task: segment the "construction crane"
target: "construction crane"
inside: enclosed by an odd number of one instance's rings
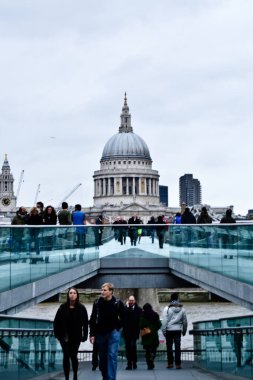
[[[24,179],[24,170],[21,171],[21,172],[19,181],[16,195],[16,203],[17,203],[21,187],[22,183],[24,182],[23,177]]]
[[[80,183],[74,187],[63,199],[59,204],[58,208],[59,207],[61,207],[62,202],[66,201],[82,184]]]
[[[40,192],[40,183],[37,188],[35,196],[35,197],[34,203],[35,207],[38,199],[38,196]]]

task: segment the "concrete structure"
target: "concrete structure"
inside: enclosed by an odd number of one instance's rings
[[[192,287],[192,284],[199,286],[208,291],[247,308],[253,311],[253,285],[226,276],[207,269],[195,266],[177,259],[166,257],[136,248],[131,248],[122,252],[117,252],[118,245],[112,242],[115,250],[115,254],[111,248],[111,254],[105,257],[91,259],[90,261],[67,269],[61,271],[36,280],[36,275],[43,272],[45,266],[44,262],[37,263],[36,268],[33,267],[33,278],[30,283],[7,290],[0,293],[0,313],[11,314],[15,313],[49,298],[71,286],[77,286],[81,288],[95,288],[99,289],[104,282],[112,282],[116,284],[118,289],[134,288],[139,289]],[[2,282],[7,283],[9,279],[7,273],[3,271],[2,278]],[[106,250],[104,244],[99,251]],[[16,268],[24,263],[16,264]],[[53,263],[53,257],[49,258]]]

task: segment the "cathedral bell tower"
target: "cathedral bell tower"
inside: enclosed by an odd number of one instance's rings
[[[6,212],[14,210],[16,207],[16,198],[14,194],[13,187],[14,179],[12,174],[10,170],[10,166],[8,161],[7,154],[5,154],[5,157],[2,168],[2,172],[0,175],[0,211],[2,212]]]

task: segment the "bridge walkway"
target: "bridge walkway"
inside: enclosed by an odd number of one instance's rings
[[[186,361],[182,363],[182,370],[171,369],[167,369],[165,361],[156,361],[154,370],[147,370],[146,363],[142,362],[138,363],[138,369],[130,371],[125,370],[126,363],[122,362],[118,363],[117,380],[167,380],[170,378],[174,380],[215,380],[223,378],[216,374],[208,372],[202,369],[194,368],[193,362],[188,362]],[[91,369],[91,364],[85,363],[80,365],[78,373],[78,378],[80,379],[101,380],[101,374],[99,370],[93,371]],[[47,380],[51,379],[58,380],[64,380],[65,378],[63,372],[58,374],[53,373],[44,375],[31,380]],[[230,374],[230,380],[234,379]],[[71,372],[70,377],[71,379]]]

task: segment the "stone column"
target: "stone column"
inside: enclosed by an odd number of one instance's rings
[[[135,177],[133,177],[132,180],[132,195],[135,195]]]
[[[129,195],[129,177],[127,177],[126,180],[126,195]]]
[[[111,194],[111,179],[110,176],[107,180],[108,185],[107,190],[108,190],[107,195],[110,196]]]

